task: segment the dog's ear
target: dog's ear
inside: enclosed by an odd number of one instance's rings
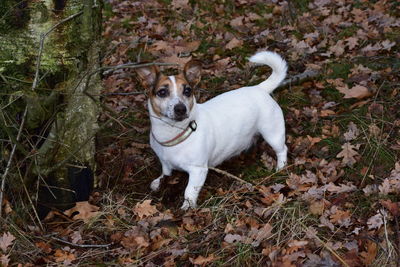
[[[159,70],[157,66],[153,65],[152,66],[140,67],[135,69],[138,75],[143,86],[144,87],[147,89],[152,89],[155,85],[158,79],[159,75]]]
[[[202,63],[198,60],[192,60],[188,62],[187,62],[184,67],[184,75],[187,81],[193,86],[197,85],[200,82],[201,76]]]

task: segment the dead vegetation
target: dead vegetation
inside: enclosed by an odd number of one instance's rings
[[[104,17],[104,66],[114,66],[142,61],[183,64],[193,58],[201,59],[205,64],[204,77],[197,94],[199,103],[225,91],[262,81],[270,74],[268,68],[249,66],[246,58],[261,49],[273,50],[284,56],[289,64],[289,78],[310,70],[318,71],[319,76],[289,84],[275,91],[275,97],[284,110],[287,128],[287,142],[289,149],[289,166],[283,171],[274,173],[275,160],[266,144],[260,141],[247,153],[231,160],[211,171],[199,199],[200,208],[183,212],[179,210],[186,181],[186,174],[176,173],[164,183],[159,194],[150,194],[149,183],[160,174],[160,165],[148,145],[149,124],[146,109],[146,96],[133,71],[117,67],[103,74],[104,91],[101,99],[108,108],[99,118],[102,129],[97,138],[97,172],[99,187],[91,196],[90,203],[81,203],[72,210],[56,213],[43,222],[43,229],[31,222],[23,213],[33,208],[28,205],[19,210],[6,199],[2,206],[6,215],[0,244],[2,265],[92,265],[102,263],[106,265],[187,266],[400,266],[399,198],[400,188],[400,143],[399,40],[400,36],[399,5],[398,1],[332,1],[328,0],[276,1],[241,0],[215,1],[162,0],[158,1],[112,1],[105,2]]]

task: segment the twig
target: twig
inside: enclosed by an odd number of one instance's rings
[[[397,242],[397,259],[396,266],[399,267],[400,267],[400,236],[399,221],[398,216],[394,215],[395,222],[395,226]]]
[[[5,185],[6,178],[8,174],[11,167],[11,164],[16,150],[17,144],[18,143],[21,136],[22,130],[25,123],[27,111],[27,107],[26,105],[22,119],[21,124],[19,128],[17,136],[16,141],[13,145],[12,150],[9,157],[6,167],[6,168],[2,176],[1,186],[0,191],[0,218],[2,215],[2,210]]]
[[[25,192],[29,201],[33,208],[34,205],[32,199],[29,194],[28,190],[23,180],[22,176],[20,172],[20,170],[18,167],[18,173]],[[43,232],[44,228],[42,224],[39,216],[36,210],[37,209],[33,209],[33,212],[35,216],[37,221],[38,221],[40,228]]]
[[[315,234],[316,235],[313,235],[323,246],[339,260],[343,266],[347,267],[351,267],[350,266],[345,260],[341,258],[339,254],[337,254],[335,250],[334,250],[326,243],[320,238]],[[308,230],[309,228],[302,222],[300,222],[304,229]]]
[[[137,92],[122,92],[106,93],[100,95],[103,96],[110,96],[121,95],[125,96],[134,95],[138,95],[145,94],[145,92],[141,91]]]
[[[244,180],[234,175],[220,169],[213,167],[209,167],[207,168],[216,172],[224,175],[230,178],[232,178],[240,182],[240,183],[253,185],[252,183]]]
[[[65,240],[55,237],[51,237],[51,239],[52,239],[59,242],[72,246],[83,248],[107,248],[112,245],[110,244],[75,244]]]
[[[179,66],[179,64],[175,63],[165,63],[153,62],[151,63],[130,63],[122,64],[114,66],[108,66],[100,68],[101,69],[105,69],[107,70],[102,73],[105,75],[106,75],[113,71],[120,69],[129,68],[136,68],[154,66]]]
[[[279,86],[279,88],[294,84],[298,84],[305,81],[316,77],[320,74],[318,71],[314,70],[307,70],[302,73],[296,75],[290,78],[283,81]]]

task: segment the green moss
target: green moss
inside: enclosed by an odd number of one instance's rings
[[[328,65],[328,69],[332,70],[331,71],[330,75],[329,73],[329,78],[332,79],[340,78],[347,79],[350,72],[350,70],[353,66],[352,64],[345,62],[336,62]]]
[[[337,36],[337,40],[342,40],[342,39],[350,37],[356,34],[356,33],[359,28],[359,27],[355,25],[352,25],[342,30]]]
[[[245,180],[248,181],[252,181],[266,176],[270,174],[270,170],[269,172],[265,167],[261,166],[261,164],[251,164],[253,165],[243,166],[242,167],[242,171],[240,176]]]
[[[302,13],[310,11],[308,7],[311,1],[309,0],[296,0],[298,1],[293,1],[291,2],[296,8],[297,9]]]

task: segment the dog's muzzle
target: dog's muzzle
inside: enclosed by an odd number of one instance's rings
[[[175,120],[180,121],[181,121],[186,118],[187,118],[187,109],[185,105],[181,103],[179,103],[174,106],[174,114]]]

